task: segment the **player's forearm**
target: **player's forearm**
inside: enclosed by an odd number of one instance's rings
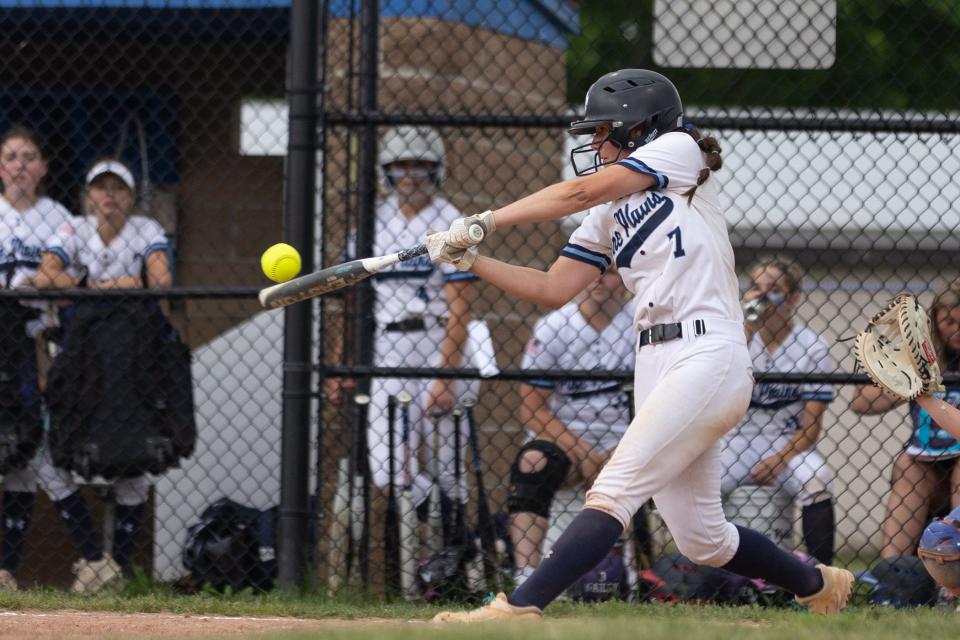
[[[559,308],[571,300],[591,281],[596,278],[597,271],[593,267],[579,263],[586,271],[586,276],[582,273],[575,273],[569,269],[564,269],[562,274],[556,270],[557,263],[547,272],[531,268],[508,264],[490,257],[479,256],[471,269],[472,272],[491,284],[516,297],[529,302],[555,309]],[[557,262],[565,260],[562,256]]]
[[[599,203],[589,190],[585,180],[577,179],[554,184],[494,211],[494,217],[497,228],[556,219],[584,210]]]
[[[819,438],[822,427],[822,419],[826,404],[820,401],[810,400],[805,403],[800,420],[800,429],[791,437],[781,453],[785,461],[789,461],[801,453],[815,446]]]
[[[887,396],[878,388],[871,385],[864,385],[856,388],[850,405],[852,412],[862,415],[875,415],[884,413],[897,406],[900,402]]]
[[[90,283],[90,288],[101,289],[113,289],[134,288],[138,288],[142,287],[142,281],[139,276],[124,276],[119,278],[100,281]]]
[[[463,363],[463,357],[467,336],[467,324],[469,317],[465,318],[461,316],[452,316],[447,320],[446,333],[441,345],[441,362],[440,366],[443,368],[455,368],[460,367]]]
[[[960,439],[960,410],[938,398],[927,395],[922,395],[917,398],[917,402],[930,416],[937,424],[955,438]]]

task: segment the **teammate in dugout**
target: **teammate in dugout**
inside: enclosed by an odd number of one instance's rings
[[[593,137],[571,153],[578,178],[550,186],[507,206],[454,223],[449,230],[426,237],[432,259],[470,271],[518,298],[556,308],[564,305],[613,263],[636,300],[635,418],[588,493],[585,506],[528,580],[508,597],[500,593],[485,606],[471,612],[443,612],[434,619],[439,622],[539,618],[547,604],[603,558],[619,538],[640,506],[652,496],[680,551],[691,560],[776,584],[796,594],[798,602],[821,614],[835,613],[847,604],[855,577],[848,571],[823,565],[809,566],[758,533],[725,521],[720,494],[720,438],[737,424],[748,407],[753,384],[732,251],[713,173],[722,167],[720,144],[685,120],[679,94],[669,79],[653,71],[628,69],[603,75],[587,92],[584,119],[573,123],[570,132]],[[467,229],[479,224],[487,236],[499,228],[560,218],[585,209],[590,211],[547,273],[479,255]],[[576,161],[587,153],[594,161],[586,168]]]
[[[22,126],[14,126],[5,132],[0,141],[0,180],[3,186],[0,201],[0,272],[4,289],[32,286],[46,241],[60,225],[72,218],[70,212],[61,204],[44,195],[43,183],[48,171],[48,164],[41,140],[35,132]],[[2,553],[0,559],[0,589],[14,590],[18,587],[15,575],[21,561],[23,545],[30,527],[41,460],[38,455],[23,468],[9,470],[3,477],[4,490],[2,518]],[[19,386],[27,404],[39,406],[37,359],[44,363],[49,359],[44,330],[54,325],[56,317],[47,303],[34,301],[27,304],[35,311],[24,327],[7,327],[3,330],[24,331],[31,341],[36,340],[38,357],[30,357],[19,370],[24,378]]]
[[[489,331],[485,322],[471,319],[470,305],[475,296],[474,285],[477,277],[448,265],[434,265],[426,255],[373,276],[375,332],[374,363],[382,367],[431,367],[452,368],[473,365],[486,375],[498,372]],[[378,202],[375,214],[374,255],[383,255],[417,243],[429,229],[443,229],[464,216],[441,192],[445,169],[445,149],[439,131],[426,126],[401,126],[387,130],[381,140],[378,163],[387,195]],[[434,460],[431,413],[440,412],[439,479],[443,494],[444,526],[452,525],[450,496],[454,493],[454,453],[453,420],[449,414],[458,400],[466,395],[476,398],[479,384],[450,379],[374,378],[371,384],[367,439],[372,480],[378,487],[385,487],[389,480],[388,398],[405,392],[411,395],[409,449],[415,452],[423,441],[427,461]],[[421,518],[426,517],[431,480],[428,470],[421,470],[414,455],[409,462],[413,499]],[[395,486],[403,486],[403,451],[399,425],[395,425]],[[466,478],[462,473],[459,496],[467,496]],[[466,420],[462,422],[461,443],[467,443]],[[343,345],[339,340],[332,351],[335,362]],[[339,389],[327,387],[334,401],[339,401]]]
[[[132,172],[119,160],[105,159],[95,163],[86,175],[84,195],[87,216],[63,223],[47,244],[35,282],[37,287],[69,288],[85,282],[87,287],[104,289],[153,287],[162,288],[171,286],[172,280],[167,251],[167,239],[163,229],[154,219],[132,214],[136,201],[136,185]],[[89,510],[70,473],[53,466],[47,454],[47,464],[40,478],[47,491],[60,505],[72,537],[82,556],[74,567],[76,578],[71,588],[75,592],[96,592],[122,579],[121,568],[127,565],[144,518],[150,483],[146,475],[117,479],[113,484],[116,502],[112,554],[100,548]]]
[[[939,492],[947,492],[953,507],[960,506],[960,413],[960,386],[946,385],[945,393],[922,395],[910,403],[909,418],[913,428],[905,449],[894,460],[890,492],[882,528],[883,540],[880,555],[884,558],[914,554],[919,540],[928,520],[931,502]],[[960,373],[960,278],[939,289],[928,312],[932,329],[931,335],[940,365],[944,372]],[[873,385],[856,387],[850,406],[855,413],[866,415],[881,415],[901,405],[904,401],[892,398]]]
[[[742,484],[773,485],[800,502],[803,537],[808,553],[826,566],[833,561],[835,526],[831,488],[833,474],[816,448],[826,404],[834,398],[830,386],[815,384],[759,383],[754,388],[747,414],[737,427],[725,436],[721,458],[722,470],[721,493],[725,497]],[[747,270],[752,284],[743,299],[747,307],[756,300],[767,303],[756,320],[746,322],[748,347],[755,371],[768,371],[802,373],[827,373],[833,369],[828,346],[817,334],[794,319],[794,312],[800,300],[800,289],[803,273],[799,265],[784,256],[760,259]]]
[[[550,524],[551,509],[560,488],[581,487],[588,490],[629,425],[629,398],[619,382],[610,380],[531,380],[520,386],[521,419],[532,438],[520,449],[511,471],[508,505],[516,571],[516,584],[522,584],[540,563],[542,549]],[[632,333],[632,307],[624,304],[626,292],[615,269],[610,268],[587,288],[586,295],[539,320],[527,345],[523,361],[524,369],[572,369],[627,370],[632,366],[633,350],[631,341],[623,339]]]

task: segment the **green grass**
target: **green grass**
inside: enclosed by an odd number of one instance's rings
[[[757,639],[798,639],[825,640],[838,637],[853,640],[905,640],[946,637],[956,631],[960,618],[952,609],[881,609],[858,605],[835,617],[825,618],[790,609],[748,607],[633,605],[619,603],[585,606],[561,601],[551,606],[544,624],[435,627],[426,623],[440,608],[423,604],[382,602],[360,594],[333,597],[254,593],[177,595],[168,589],[154,588],[147,593],[146,585],[135,583],[116,595],[78,596],[52,590],[35,590],[0,594],[0,610],[69,610],[124,612],[155,612],[238,616],[358,619],[377,619],[383,623],[352,628],[334,627],[321,631],[324,638],[401,640],[443,638],[466,640],[494,637],[498,640],[572,640],[576,638],[601,638],[613,640],[700,639],[748,640]],[[318,636],[317,630],[309,632],[291,632],[274,636],[288,640]]]

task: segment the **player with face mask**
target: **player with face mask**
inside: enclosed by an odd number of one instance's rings
[[[831,488],[833,474],[816,448],[826,404],[834,398],[830,386],[815,384],[805,385],[763,382],[755,385],[746,417],[724,438],[721,461],[723,470],[721,490],[725,498],[741,484],[770,485],[799,501],[802,506],[802,529],[807,551],[822,564],[832,564],[835,528]],[[785,257],[760,259],[747,270],[752,284],[744,296],[748,346],[755,371],[790,373],[829,373],[833,368],[828,346],[817,334],[794,319],[794,311],[800,299],[800,286],[803,274],[796,263]]]
[[[584,119],[573,123],[571,133],[591,136],[591,141],[574,151],[594,158],[587,168],[574,163],[583,176],[548,187],[509,205],[457,222],[445,232],[426,236],[432,259],[468,270],[516,297],[551,307],[564,305],[613,263],[636,300],[635,335],[623,336],[636,346],[634,393],[635,417],[587,495],[586,504],[534,572],[509,598],[502,593],[477,611],[438,613],[437,622],[539,618],[545,606],[607,555],[642,504],[652,497],[680,550],[690,560],[775,584],[797,594],[798,602],[821,614],[838,612],[850,598],[854,578],[851,572],[822,565],[810,567],[757,532],[725,521],[720,494],[720,438],[740,421],[749,405],[753,384],[732,251],[713,173],[722,167],[720,144],[685,120],[679,94],[669,79],[653,71],[628,69],[604,75],[588,90]],[[513,225],[557,219],[585,209],[590,210],[551,268],[545,272],[478,255],[470,229],[478,225],[486,235]]]

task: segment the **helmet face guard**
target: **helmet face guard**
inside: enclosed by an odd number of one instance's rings
[[[422,177],[429,177],[431,185],[438,190],[444,179],[444,170],[445,148],[439,132],[432,127],[404,125],[389,129],[382,138],[378,155],[377,166],[386,187],[390,189],[394,188],[400,175],[409,175],[418,176],[420,170],[393,172],[389,169],[391,164],[407,161],[421,162],[430,165]]]

